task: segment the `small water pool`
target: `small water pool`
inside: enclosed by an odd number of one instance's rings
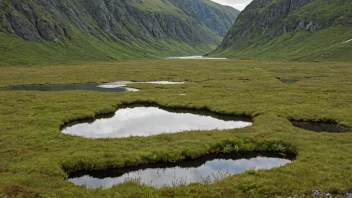
[[[162,81],[152,81],[144,82],[124,81],[115,81],[117,82],[103,83],[105,84],[92,83],[78,84],[56,85],[37,85],[19,86],[0,88],[0,90],[9,91],[60,91],[83,90],[92,91],[107,92],[135,92],[139,91],[138,89],[126,87],[127,85],[132,84],[152,84],[171,85],[175,85],[184,84],[184,82]]]
[[[311,131],[318,132],[324,132],[339,133],[348,132],[352,132],[352,128],[348,128],[343,126],[340,126],[335,123],[331,123],[313,122],[296,121],[292,121],[290,122],[294,125],[293,126]]]
[[[300,79],[294,78],[285,78],[275,77],[283,83],[295,83],[300,81]]]
[[[63,127],[62,132],[66,134],[82,136],[88,138],[118,138],[134,136],[147,136],[165,133],[175,133],[184,131],[201,130],[220,130],[240,128],[251,126],[252,122],[250,118],[242,116],[229,116],[221,115],[205,111],[197,111],[193,110],[164,108],[156,106],[137,106],[123,107],[117,110],[114,114],[93,120],[86,120],[78,122],[72,122]]]
[[[115,82],[105,83],[98,86],[98,87],[103,88],[115,88],[124,87],[130,84],[152,84],[169,85],[177,85],[184,84],[184,82],[165,81],[148,81],[144,82],[128,81],[117,81]]]
[[[157,188],[165,187],[167,186],[176,187],[182,185],[187,185],[191,183],[210,183],[216,180],[221,180],[229,176],[242,173],[248,170],[266,170],[285,165],[292,161],[289,159],[284,159],[283,156],[263,154],[252,154],[243,156],[227,154],[219,154],[205,156],[192,160],[180,162],[175,164],[162,164],[146,165],[116,169],[112,169],[100,171],[81,171],[70,174],[69,181],[80,186],[84,185],[88,188],[108,188],[129,181],[134,181]]]
[[[140,90],[132,88],[124,87],[114,87],[112,88],[98,87],[102,84],[91,83],[87,83],[89,84],[77,84],[57,85],[35,85],[23,86],[19,86],[4,88],[0,88],[0,90],[11,91],[63,91],[82,90],[90,91],[109,92],[135,92]]]
[[[197,56],[185,56],[183,57],[168,57],[164,59],[169,60],[225,60],[228,58],[215,58],[211,57]]]

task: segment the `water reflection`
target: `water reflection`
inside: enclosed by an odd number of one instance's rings
[[[223,179],[229,176],[241,173],[247,170],[272,169],[270,168],[279,167],[291,162],[291,160],[274,157],[252,156],[243,157],[227,155],[213,155],[203,157],[190,161],[186,161],[171,165],[147,165],[136,167],[113,169],[103,171],[81,172],[77,172],[70,175],[69,180],[70,181],[77,185],[85,185],[89,188],[109,188],[115,185],[123,183],[127,181],[137,181],[137,182],[159,188],[166,186],[173,186],[186,185],[197,182],[204,183],[209,183],[214,181]]]
[[[167,85],[171,85],[184,84],[184,82],[180,82],[166,81],[151,81],[143,82],[125,81],[115,81],[117,82],[112,82],[103,84],[98,86],[98,87],[103,88],[115,88],[122,87],[126,86],[130,84],[156,84]]]
[[[215,117],[208,114],[204,114],[201,112],[194,113],[197,111],[187,111],[183,110],[178,112],[171,112],[171,110],[163,109],[159,107],[140,107],[131,107],[118,109],[112,117],[108,118],[100,118],[93,121],[89,119],[89,122],[78,123],[73,123],[63,128],[62,132],[68,134],[81,136],[89,138],[111,138],[137,136],[147,136],[164,133],[171,133],[195,130],[212,130],[216,129],[221,130],[227,129],[242,128],[252,125],[250,119],[242,117],[224,116],[215,115]]]
[[[275,77],[283,83],[295,83],[301,81],[299,79],[293,78],[285,78]]]
[[[210,57],[196,56],[187,56],[183,57],[168,57],[164,59],[169,60],[193,60],[191,59],[196,60],[225,60],[228,58],[214,58]]]
[[[308,122],[304,122],[292,121],[292,124],[296,127],[297,127],[308,130],[318,132],[330,132],[337,133],[348,132],[352,132],[352,128],[349,128],[330,123],[320,123]]]
[[[101,84],[94,83],[78,84],[56,85],[35,85],[23,86],[19,86],[4,88],[0,88],[0,90],[14,91],[18,91],[22,90],[27,91],[60,91],[81,90],[95,91],[104,92],[135,92],[139,91],[138,89],[125,87],[130,84],[160,84],[167,85],[184,84],[184,82],[161,81],[159,81],[139,82],[127,81],[117,81],[109,83]]]
[[[103,87],[99,87],[100,84],[96,84],[92,83],[93,84],[78,84],[58,85],[38,85],[22,86],[18,86],[6,88],[0,88],[0,90],[18,91],[22,90],[23,91],[61,91],[80,90],[94,91],[105,92],[133,92],[138,91],[138,89],[123,87],[114,87],[109,89]]]

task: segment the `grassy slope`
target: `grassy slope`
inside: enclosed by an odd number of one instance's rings
[[[292,63],[288,62],[222,61],[211,60],[207,61],[135,61],[116,63],[91,63],[68,67],[64,66],[46,67],[0,67],[0,86],[32,84],[55,84],[97,82],[106,82],[118,80],[163,80],[186,81],[185,85],[133,85],[143,91],[132,93],[107,93],[84,91],[52,92],[10,91],[0,91],[0,196],[20,194],[24,197],[36,196],[53,197],[202,197],[206,196],[221,197],[259,197],[290,196],[310,193],[314,189],[336,193],[344,193],[352,186],[352,160],[350,155],[352,151],[352,133],[339,134],[310,132],[293,127],[287,119],[326,120],[330,119],[352,127],[352,63]],[[166,188],[159,190],[131,183],[121,185],[105,190],[101,189],[91,190],[75,186],[66,180],[66,175],[61,166],[71,169],[102,169],[108,166],[122,166],[150,162],[182,159],[187,156],[198,156],[208,152],[235,151],[250,151],[252,150],[281,151],[289,150],[298,152],[298,158],[291,164],[268,171],[249,171],[209,185],[196,184],[177,188]],[[137,101],[153,101],[165,106],[180,106],[194,108],[206,107],[217,112],[256,115],[254,125],[247,128],[224,131],[190,132],[135,138],[91,140],[62,134],[59,129],[60,125],[69,120],[86,117],[91,117],[99,113],[113,112],[118,104]],[[300,78],[299,82],[291,84],[283,84],[277,78]],[[179,96],[184,92],[187,96]]]
[[[64,63],[66,64],[93,61],[112,61],[128,59],[143,59],[160,58],[170,56],[193,54],[201,54],[211,50],[211,46],[205,45],[191,46],[185,43],[179,42],[172,40],[156,40],[150,45],[146,44],[142,45],[139,43],[128,43],[121,41],[114,42],[104,41],[77,32],[71,40],[67,39],[62,42],[56,43],[41,41],[37,42],[31,41],[26,41],[16,36],[4,33],[0,33],[0,66],[9,65],[27,65],[60,64]]]
[[[252,41],[254,44],[240,50],[226,49],[218,49],[211,53],[212,56],[237,58],[242,59],[250,59],[275,60],[286,60],[309,61],[352,61],[352,42],[346,43],[342,43],[352,38],[352,28],[349,28],[341,26],[330,28],[320,31],[313,35],[304,31],[292,33],[287,33],[269,42],[263,42],[262,38]]]
[[[279,37],[272,40],[269,40],[261,36],[247,42],[247,46],[241,49],[225,49],[219,48],[212,53],[212,55],[246,59],[281,60],[317,61],[352,61],[352,56],[351,43],[342,44],[343,42],[352,38],[352,5],[351,1],[343,0],[332,1],[324,0],[316,0],[311,3],[297,10],[291,17],[292,18],[296,17],[300,19],[311,20],[315,21],[324,26],[325,23],[334,19],[333,26],[313,34],[303,31],[287,33]],[[271,6],[268,6],[262,9],[262,12],[269,10],[264,10]],[[290,19],[285,19],[286,21]]]
[[[157,12],[167,14],[171,14],[175,16],[180,17],[185,19],[185,16],[181,10],[168,1],[158,0],[150,0],[146,1],[142,1],[141,3],[134,2],[131,2],[131,6],[132,5],[140,9],[140,10],[147,11]]]

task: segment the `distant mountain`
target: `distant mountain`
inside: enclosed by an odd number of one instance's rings
[[[212,46],[218,45],[235,20],[239,12],[232,8],[219,5],[208,0],[80,0],[37,0],[33,1],[23,0],[0,0],[0,54],[0,60],[4,59],[10,64],[21,64],[35,62],[59,61],[64,57],[74,60],[78,59],[85,60],[111,60],[129,58],[137,58],[173,55],[183,55],[189,53],[195,53],[200,54],[211,50]]]
[[[195,18],[199,18],[200,22],[210,29],[213,32],[222,37],[224,37],[229,30],[232,26],[240,11],[228,6],[223,6],[208,0],[169,0],[179,8],[185,13],[190,16],[194,16]]]
[[[234,25],[225,37],[221,45],[211,55],[249,59],[253,58],[258,59],[302,60],[303,61],[352,60],[352,42],[345,42],[352,39],[352,0],[254,0],[238,17]]]

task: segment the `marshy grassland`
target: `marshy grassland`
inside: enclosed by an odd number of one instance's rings
[[[229,60],[160,60],[158,61],[138,61],[90,63],[77,65],[47,66],[8,66],[0,67],[0,87],[41,84],[64,84],[129,80],[138,81],[152,81],[156,80],[185,81],[183,85],[132,84],[128,86],[142,90],[140,92],[122,93],[107,93],[88,91],[44,92],[28,91],[0,91],[0,196],[41,197],[268,197],[310,194],[312,190],[318,189],[322,191],[342,195],[352,188],[352,133],[319,133],[293,127],[289,120],[332,121],[352,128],[352,63],[334,63],[272,62]],[[77,170],[98,170],[115,167],[131,166],[145,163],[172,162],[198,157],[207,153],[227,152],[250,152],[263,151],[281,153],[294,153],[298,156],[292,163],[270,170],[250,171],[210,184],[192,184],[188,186],[172,187],[157,189],[130,182],[107,189],[88,189],[74,185],[67,180],[68,173]],[[87,139],[61,133],[60,126],[69,121],[81,118],[91,118],[99,114],[113,113],[120,105],[138,102],[154,102],[162,106],[201,109],[206,108],[217,113],[246,115],[254,117],[254,125],[246,128],[221,131],[203,131],[156,135],[148,137],[135,137],[115,139]],[[292,78],[300,80],[294,83],[283,83],[277,78]]]

